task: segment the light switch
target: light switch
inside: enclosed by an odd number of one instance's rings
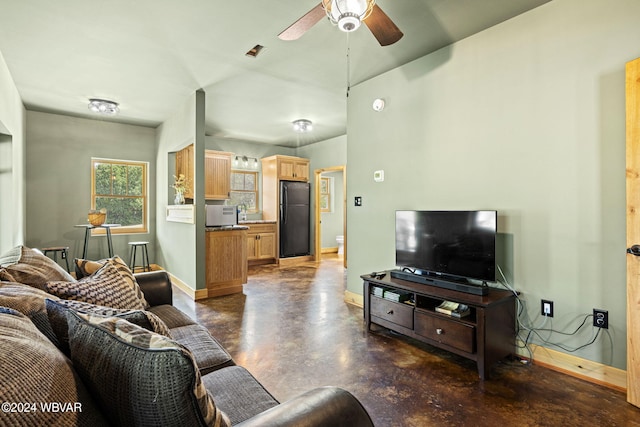
[[[379,170],[374,172],[374,181],[377,182],[383,182],[384,180],[384,170]]]

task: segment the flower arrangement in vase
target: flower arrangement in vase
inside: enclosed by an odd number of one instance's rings
[[[184,194],[188,189],[185,176],[184,174],[179,174],[177,178],[174,174],[174,182],[171,187],[175,190],[175,195],[174,204],[184,204],[185,202]]]

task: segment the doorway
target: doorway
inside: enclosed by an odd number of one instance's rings
[[[346,209],[346,166],[342,165],[314,170],[315,218],[315,240],[314,261],[321,261],[323,248],[335,248],[343,260],[343,266],[347,268],[347,232]]]

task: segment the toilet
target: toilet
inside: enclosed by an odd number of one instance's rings
[[[344,236],[342,235],[338,235],[336,238],[336,242],[338,246],[338,252],[336,252],[340,255],[344,253]]]

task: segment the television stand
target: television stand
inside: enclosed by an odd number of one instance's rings
[[[367,332],[375,324],[466,358],[476,361],[479,375],[482,380],[488,378],[490,367],[498,361],[515,353],[516,318],[515,296],[511,291],[487,287],[487,295],[476,295],[430,284],[423,284],[398,278],[393,271],[386,271],[387,275],[372,277],[368,274],[360,276],[363,280],[364,314]],[[437,312],[435,309],[445,300],[468,305],[471,311],[468,316],[460,318]]]
[[[390,273],[391,277],[397,278],[422,284],[434,286],[477,295],[487,295],[489,291],[488,287],[469,283],[465,280],[458,280],[451,278],[443,278],[439,276],[429,275],[421,275],[399,270],[392,270]]]

